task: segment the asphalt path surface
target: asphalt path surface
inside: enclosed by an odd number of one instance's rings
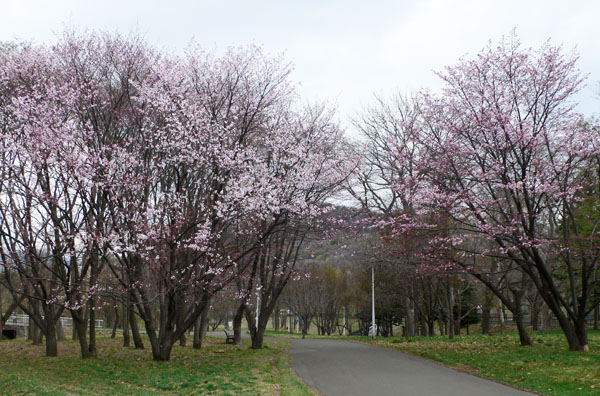
[[[524,396],[533,394],[512,388],[508,386],[461,372],[424,359],[394,350],[349,341],[313,339],[291,339],[292,368],[305,383],[325,396],[390,396],[394,395],[413,396]]]

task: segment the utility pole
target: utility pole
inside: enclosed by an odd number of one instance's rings
[[[371,333],[372,339],[376,339],[376,335],[375,304],[375,293],[374,272],[374,263],[372,263],[372,322]]]
[[[343,336],[346,336],[347,321],[346,312],[347,307],[345,305],[344,309],[343,320]]]
[[[257,295],[256,314],[256,319],[255,324],[256,322],[256,328],[258,332],[259,313],[260,309],[260,291],[257,287]]]

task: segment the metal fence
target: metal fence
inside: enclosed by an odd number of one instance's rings
[[[14,326],[25,327],[29,326],[29,321],[30,319],[28,315],[20,314],[12,314],[8,319],[5,324],[5,326]],[[61,317],[60,319],[61,325],[65,328],[73,328],[73,322],[72,318],[66,317]],[[95,320],[97,328],[104,328],[104,320],[102,319]]]
[[[497,325],[501,324],[501,319],[500,315],[496,314],[492,314],[490,317],[490,325]],[[504,317],[504,323],[511,325],[516,324],[512,315],[510,312],[507,312]],[[532,326],[532,316],[528,314],[523,314],[523,323],[527,326]],[[549,322],[549,327],[559,327],[560,325],[558,321],[554,315],[551,315]],[[595,315],[591,314],[586,317],[586,321],[587,325],[591,327],[594,323],[594,316]],[[541,325],[541,319],[542,318],[538,317],[538,325]]]

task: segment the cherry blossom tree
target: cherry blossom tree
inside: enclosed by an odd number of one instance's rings
[[[145,324],[155,360],[169,360],[173,344],[195,323],[214,295],[236,279],[270,241],[298,231],[282,231],[283,225],[308,228],[322,213],[322,205],[352,171],[354,162],[337,157],[342,134],[321,105],[305,111],[295,107],[296,95],[288,77],[291,67],[280,58],[269,58],[257,47],[231,49],[219,57],[191,46],[185,56],[168,56],[154,51],[138,37],[67,32],[54,47],[34,46],[1,57],[0,77],[2,133],[0,204],[2,228],[0,254],[6,272],[18,272],[20,281],[9,285],[17,302],[20,295],[41,303],[44,312],[36,316],[49,341],[50,354],[56,354],[53,328],[63,309],[70,310],[84,357],[96,355],[94,317],[101,293],[133,305]],[[294,251],[300,238],[286,239]],[[110,270],[110,276],[100,276],[102,270]],[[85,338],[89,316],[89,342]],[[287,256],[277,261],[294,262]]]
[[[90,170],[80,147],[80,139],[71,127],[70,111],[76,100],[76,88],[57,60],[44,48],[24,48],[4,57],[1,70],[3,99],[2,107],[3,133],[2,167],[3,171],[0,198],[1,227],[0,257],[6,274],[17,272],[19,281],[14,283],[8,275],[5,279],[16,302],[25,295],[31,304],[21,304],[21,308],[28,313],[46,337],[47,356],[57,356],[55,323],[66,305],[56,306],[57,301],[68,304],[73,296],[64,296],[62,286],[70,281],[70,270],[78,271],[78,253],[76,245],[84,231],[84,215],[78,208],[79,197],[73,188],[80,175]]]
[[[248,274],[237,281],[243,298],[240,309],[243,309],[251,334],[253,348],[262,348],[264,331],[271,315],[283,290],[296,272],[296,264],[299,250],[306,238],[314,234],[316,230],[330,225],[327,215],[332,206],[325,205],[326,200],[342,190],[343,185],[356,168],[358,161],[353,157],[344,157],[340,155],[343,145],[342,132],[333,120],[333,113],[324,106],[314,106],[307,109],[302,113],[293,115],[286,123],[293,137],[289,140],[272,139],[263,143],[269,148],[269,171],[272,176],[272,184],[280,187],[271,195],[279,201],[279,206],[271,214],[271,218],[263,221],[262,227],[272,231],[256,251]],[[258,324],[247,302],[255,286],[260,300],[259,309]],[[248,282],[240,282],[245,278]]]
[[[135,172],[124,178],[128,162],[116,164],[123,159],[127,146],[136,142],[143,114],[134,108],[138,105],[131,100],[138,94],[133,87],[145,78],[155,75],[149,66],[159,57],[140,38],[103,34],[82,35],[66,31],[54,47],[32,46],[3,59],[2,69],[6,90],[10,91],[10,99],[1,105],[6,118],[7,155],[12,156],[6,163],[10,178],[3,195],[5,234],[12,232],[5,240],[5,246],[13,245],[9,262],[14,265],[25,251],[47,252],[44,260],[39,260],[51,275],[43,276],[33,273],[30,265],[18,267],[20,275],[41,281],[53,280],[53,297],[43,299],[43,306],[61,307],[70,310],[83,357],[95,356],[95,313],[97,309],[97,296],[105,292],[122,297],[128,294],[127,290],[115,290],[99,283],[102,269],[114,254],[112,243],[117,236],[115,208],[119,201],[114,194],[114,186],[135,183]],[[17,218],[27,218],[31,226],[18,228],[13,224]],[[25,208],[16,206],[15,195],[27,198]],[[23,229],[35,235],[36,239],[23,235]],[[31,217],[19,215],[23,210],[32,212]],[[86,326],[89,321],[89,345],[86,336]]]
[[[138,108],[145,113],[145,124],[137,137],[139,144],[126,147],[123,155],[129,158],[127,171],[119,171],[129,179],[133,173],[139,182],[122,184],[115,192],[119,204],[115,206],[119,235],[114,245],[131,282],[128,286],[134,293],[137,307],[145,323],[155,360],[168,360],[173,343],[189,329],[208,304],[212,296],[243,273],[245,266],[257,262],[250,257],[259,257],[281,227],[292,219],[306,225],[321,213],[319,206],[351,172],[354,163],[336,157],[341,134],[320,111],[303,114],[292,109],[293,92],[287,80],[289,66],[280,61],[265,58],[256,47],[249,50],[230,51],[218,60],[193,49],[182,59],[166,59],[156,65],[156,77],[139,85]],[[277,265],[290,262],[291,256],[276,258]],[[300,239],[295,235],[291,240],[292,252]],[[156,311],[160,317],[158,329],[154,326]]]
[[[466,59],[438,74],[446,84],[441,96],[424,94],[422,107],[423,125],[413,136],[411,144],[419,147],[422,155],[418,163],[419,177],[399,182],[398,188],[415,188],[415,215],[398,224],[398,231],[440,226],[423,220],[436,214],[447,216],[446,235],[433,241],[448,252],[445,263],[453,266],[459,261],[466,266],[474,255],[512,261],[528,276],[558,320],[571,350],[588,350],[585,316],[591,311],[590,298],[596,286],[598,259],[593,238],[573,226],[580,193],[590,182],[582,172],[588,160],[598,155],[598,138],[574,109],[573,95],[581,88],[582,78],[576,67],[577,57],[547,43],[537,50],[523,49],[515,35],[510,35],[495,46],[491,44],[472,59]],[[551,272],[556,267],[562,267],[567,280],[564,289]],[[470,240],[482,239],[491,242],[479,244],[466,243]],[[582,239],[589,240],[589,244],[576,243]]]

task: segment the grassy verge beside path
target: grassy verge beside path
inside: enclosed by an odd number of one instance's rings
[[[318,339],[330,339],[348,340],[361,341],[365,341],[370,337],[364,336],[342,336],[337,334],[333,335],[325,335],[307,334],[305,338]],[[282,338],[286,338],[301,339],[303,334],[296,332],[297,333],[292,333],[285,331],[265,330],[265,337]]]
[[[461,335],[450,341],[447,337],[417,337],[408,342],[404,338],[398,337],[383,338],[379,337],[375,340],[365,337],[318,336],[306,335],[310,338],[340,339],[363,342],[406,352],[442,363],[479,376],[496,380],[524,389],[531,390],[542,394],[566,396],[600,395],[600,331],[589,331],[589,343],[591,352],[585,353],[569,352],[565,338],[559,330],[553,332],[532,334],[534,345],[530,347],[520,347],[517,333],[509,333],[489,335]],[[282,332],[269,332],[269,337],[299,337],[301,336]]]
[[[99,358],[83,360],[79,358],[78,343],[71,341],[59,342],[59,358],[44,358],[44,346],[33,346],[25,340],[0,341],[0,395],[188,395],[285,395],[294,396],[315,395],[291,372],[289,355],[286,351],[290,343],[283,340],[268,341],[264,349],[258,351],[250,350],[247,343],[242,346],[225,345],[223,339],[207,337],[204,347],[200,351],[189,347],[175,347],[170,362],[153,362],[149,351],[121,347],[122,340],[106,338],[98,339]]]

